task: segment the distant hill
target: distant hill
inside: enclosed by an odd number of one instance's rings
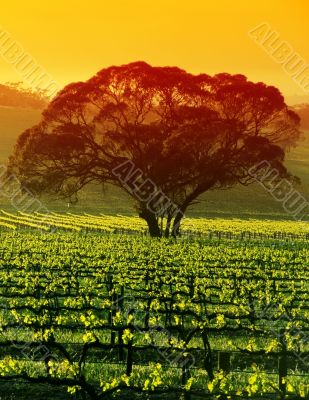
[[[292,109],[296,112],[297,112],[301,119],[301,124],[303,129],[309,130],[309,104],[305,104],[299,104],[292,107]]]
[[[277,202],[259,185],[253,185],[249,187],[238,186],[230,190],[217,191],[211,191],[201,196],[200,203],[193,206],[187,214],[193,216],[219,216],[251,218],[265,218],[288,219],[289,217],[283,209],[281,204]],[[119,189],[108,186],[104,190],[99,186],[90,186],[81,192],[79,202],[75,205],[68,208],[66,201],[56,201],[50,198],[42,198],[43,203],[52,211],[104,213],[111,214],[115,213],[130,214],[135,212],[131,201],[125,193]],[[0,105],[0,162],[3,163],[11,153],[18,136],[23,130],[39,122],[41,114],[41,109],[21,107],[11,107]],[[299,189],[309,201],[309,104],[294,107],[301,117],[303,128],[308,130],[303,141],[287,155],[287,165],[293,173],[301,178],[302,184]],[[12,209],[7,199],[0,196],[0,209]]]
[[[21,107],[16,107],[0,106],[0,163],[6,162],[7,158],[12,152],[17,138],[21,132],[35,124],[39,122],[41,117],[41,110]]]
[[[43,93],[29,89],[24,89],[21,83],[13,83],[11,84],[0,84],[0,161],[1,163],[5,162],[12,151],[17,138],[20,133],[27,128],[39,122],[42,110],[47,106],[48,100]]]
[[[41,110],[47,106],[48,102],[48,98],[46,98],[43,92],[23,88],[21,83],[14,83],[5,85],[0,83],[0,106],[11,107],[23,108],[27,108]]]

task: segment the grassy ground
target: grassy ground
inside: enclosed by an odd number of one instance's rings
[[[30,400],[35,399],[56,400],[75,400],[74,397],[68,394],[66,388],[58,388],[50,386],[42,385],[33,385],[25,383],[4,383],[2,382],[0,386],[0,400]]]

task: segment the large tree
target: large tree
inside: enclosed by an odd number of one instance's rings
[[[153,67],[143,62],[136,62],[127,65],[110,67],[102,70],[88,81],[69,84],[56,97],[44,112],[41,123],[22,133],[18,140],[15,151],[10,160],[10,170],[17,174],[23,185],[39,194],[43,192],[52,193],[73,199],[81,188],[91,182],[116,185],[124,188],[134,200],[140,216],[146,220],[152,237],[162,235],[158,218],[166,218],[165,234],[178,235],[180,222],[186,210],[203,193],[214,188],[227,188],[239,183],[247,185],[255,181],[249,170],[264,160],[278,171],[280,177],[291,178],[283,163],[285,153],[300,137],[298,116],[288,108],[278,89],[260,82],[252,83],[242,75],[218,74],[212,77],[205,74],[193,75],[175,67]]]

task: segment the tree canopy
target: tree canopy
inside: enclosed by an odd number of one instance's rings
[[[88,81],[69,84],[57,95],[44,112],[42,122],[20,134],[13,156],[10,160],[10,170],[15,173],[23,184],[38,194],[44,192],[60,195],[74,200],[79,190],[90,182],[109,183],[124,188],[135,202],[139,215],[147,221],[152,236],[159,236],[163,234],[160,229],[159,218],[166,218],[165,234],[178,235],[180,222],[186,210],[202,193],[215,188],[228,188],[238,183],[246,185],[254,181],[249,169],[265,160],[274,167],[282,178],[292,178],[284,165],[285,152],[296,143],[300,136],[298,115],[288,108],[278,89],[260,82],[249,82],[245,76],[222,73],[212,76],[204,74],[194,75],[176,67],[153,67],[143,62],[135,62],[127,65],[104,68]]]

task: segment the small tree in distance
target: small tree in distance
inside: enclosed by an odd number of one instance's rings
[[[255,181],[248,171],[265,159],[276,170],[281,178],[292,178],[283,164],[286,151],[297,142],[300,136],[298,115],[288,109],[278,89],[260,82],[252,83],[242,75],[218,74],[212,77],[205,74],[193,75],[175,67],[153,67],[143,62],[137,62],[126,65],[110,67],[102,70],[88,81],[69,84],[57,95],[44,112],[41,123],[21,133],[9,163],[9,170],[17,175],[22,183],[37,194],[46,192],[74,199],[80,189],[91,182],[116,185],[126,190],[135,202],[139,215],[146,220],[151,236],[163,236],[158,217],[166,217],[165,235],[178,235],[181,220],[188,207],[203,193],[214,188],[228,188],[238,183],[247,185]]]
[[[24,87],[22,82],[13,83],[9,82],[5,84],[0,84],[0,106],[18,107],[27,108],[37,109],[41,110],[46,108],[48,104],[49,100],[47,93],[43,90]]]

